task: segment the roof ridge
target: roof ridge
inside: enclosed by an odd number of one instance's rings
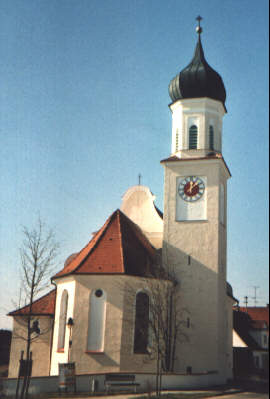
[[[130,264],[134,269],[134,264],[136,257],[132,259],[132,251],[138,251],[138,247],[150,260],[154,261],[156,250],[152,245],[140,227],[135,223],[119,209],[116,209],[108,218],[102,227],[92,239],[78,254],[72,261],[51,279],[61,278],[65,276],[83,273],[112,273],[130,274]],[[110,243],[111,238],[106,239],[108,232],[115,234],[116,241]],[[111,255],[108,250],[112,251],[114,260],[112,265],[112,260]],[[96,263],[101,261],[104,265],[102,267]],[[129,244],[127,242],[127,236],[131,236]],[[140,266],[138,270],[142,267]]]
[[[125,263],[123,247],[123,237],[121,225],[120,217],[122,213],[120,209],[117,209],[118,222],[119,226],[120,240],[121,244],[120,246],[120,250],[122,262],[123,270],[122,270],[125,274]]]
[[[117,211],[114,212],[109,216],[103,225],[97,232],[93,238],[80,250],[72,261],[65,267],[52,277],[52,279],[59,277],[61,277],[75,273],[82,265],[85,260],[86,260],[96,247],[107,230],[110,224],[113,220]],[[83,254],[81,253],[87,249],[87,248],[92,242],[93,244],[91,248],[90,246],[89,252],[85,254],[81,260],[75,268],[71,270],[68,270],[72,268],[72,263],[75,263],[79,256]],[[66,270],[67,268],[66,273],[65,272],[65,268]]]
[[[138,225],[134,222],[126,215],[120,210],[119,210],[123,216],[125,218],[126,218],[127,223],[129,223],[130,227],[135,229],[138,231],[134,233],[136,234],[136,237],[141,243],[144,247],[145,247],[145,245],[143,241],[142,243],[141,237],[142,235],[145,242],[146,242],[153,251],[155,251],[155,249],[147,237],[144,232],[139,225]],[[138,237],[137,235],[136,233],[141,234]]]
[[[99,242],[104,235],[113,219],[114,218],[117,211],[116,211],[112,214],[110,215],[104,224],[94,237],[92,239],[89,243],[94,239],[96,238],[96,240],[93,246],[86,255],[81,261],[77,267],[72,271],[72,273],[76,272],[82,265],[82,264],[90,255],[96,247]]]

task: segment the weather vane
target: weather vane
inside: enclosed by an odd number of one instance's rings
[[[200,35],[202,32],[202,26],[201,28],[200,23],[203,18],[199,15],[196,19],[198,22],[198,26],[196,28],[196,32]]]

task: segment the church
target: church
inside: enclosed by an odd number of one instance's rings
[[[236,301],[231,287],[226,280],[227,270],[227,182],[231,175],[222,153],[222,123],[226,110],[226,92],[222,78],[206,61],[201,41],[202,28],[198,17],[197,42],[191,62],[169,82],[170,108],[172,119],[172,137],[171,154],[160,162],[164,169],[164,209],[163,213],[155,206],[155,198],[149,188],[140,184],[127,189],[118,208],[93,235],[88,243],[77,253],[70,255],[60,271],[51,278],[54,289],[33,303],[32,313],[38,321],[41,334],[32,344],[32,377],[51,377],[59,375],[59,364],[74,362],[77,376],[105,375],[109,373],[133,373],[138,381],[144,375],[154,375],[156,371],[156,358],[154,350],[154,339],[150,330],[152,294],[149,283],[154,287],[162,281],[169,285],[166,273],[157,275],[156,270],[173,270],[177,284],[177,306],[181,310],[181,333],[186,339],[175,339],[173,366],[169,371],[174,377],[174,385],[185,386],[182,382],[188,379],[188,386],[202,385],[206,386],[224,384],[232,377],[233,364],[232,351],[232,308]],[[18,377],[20,354],[26,344],[22,341],[15,336],[25,334],[20,320],[29,313],[29,305],[9,313],[14,320],[9,372],[9,379]]]

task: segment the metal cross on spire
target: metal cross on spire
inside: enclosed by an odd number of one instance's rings
[[[200,35],[202,32],[202,26],[201,28],[200,23],[203,18],[199,15],[196,19],[198,22],[198,26],[196,28],[196,32]]]

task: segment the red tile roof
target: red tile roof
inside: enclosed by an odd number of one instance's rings
[[[240,310],[247,313],[253,321],[260,321],[260,322],[264,321],[267,325],[268,328],[269,326],[269,307],[267,306],[265,307],[240,307]]]
[[[103,226],[94,236],[88,244],[57,274],[52,279],[72,274],[125,274],[139,276],[149,275],[155,259],[156,251],[144,235],[137,225],[133,223],[130,219],[119,210],[117,210],[109,217]]]
[[[261,348],[254,338],[250,335],[251,325],[251,320],[248,314],[247,313],[242,311],[238,308],[238,309],[233,311],[233,327],[234,329],[240,337],[250,349],[256,350],[260,350]]]
[[[56,291],[54,288],[53,290],[33,302],[32,307],[32,314],[35,315],[50,315],[48,316],[54,315],[55,311],[55,305]],[[11,316],[23,316],[27,314],[29,314],[30,307],[31,306],[27,305],[23,307],[9,313],[8,315]]]
[[[80,252],[69,257],[63,269],[53,277],[53,279],[72,274],[125,274],[137,276],[154,276],[154,266],[157,252],[144,235],[138,226],[135,224],[118,209],[108,219],[100,230],[96,232],[91,240]],[[55,309],[55,304],[56,290],[54,290],[35,301],[32,306],[32,315],[54,315]],[[29,313],[30,306],[28,305],[7,314],[11,316],[25,315]]]

